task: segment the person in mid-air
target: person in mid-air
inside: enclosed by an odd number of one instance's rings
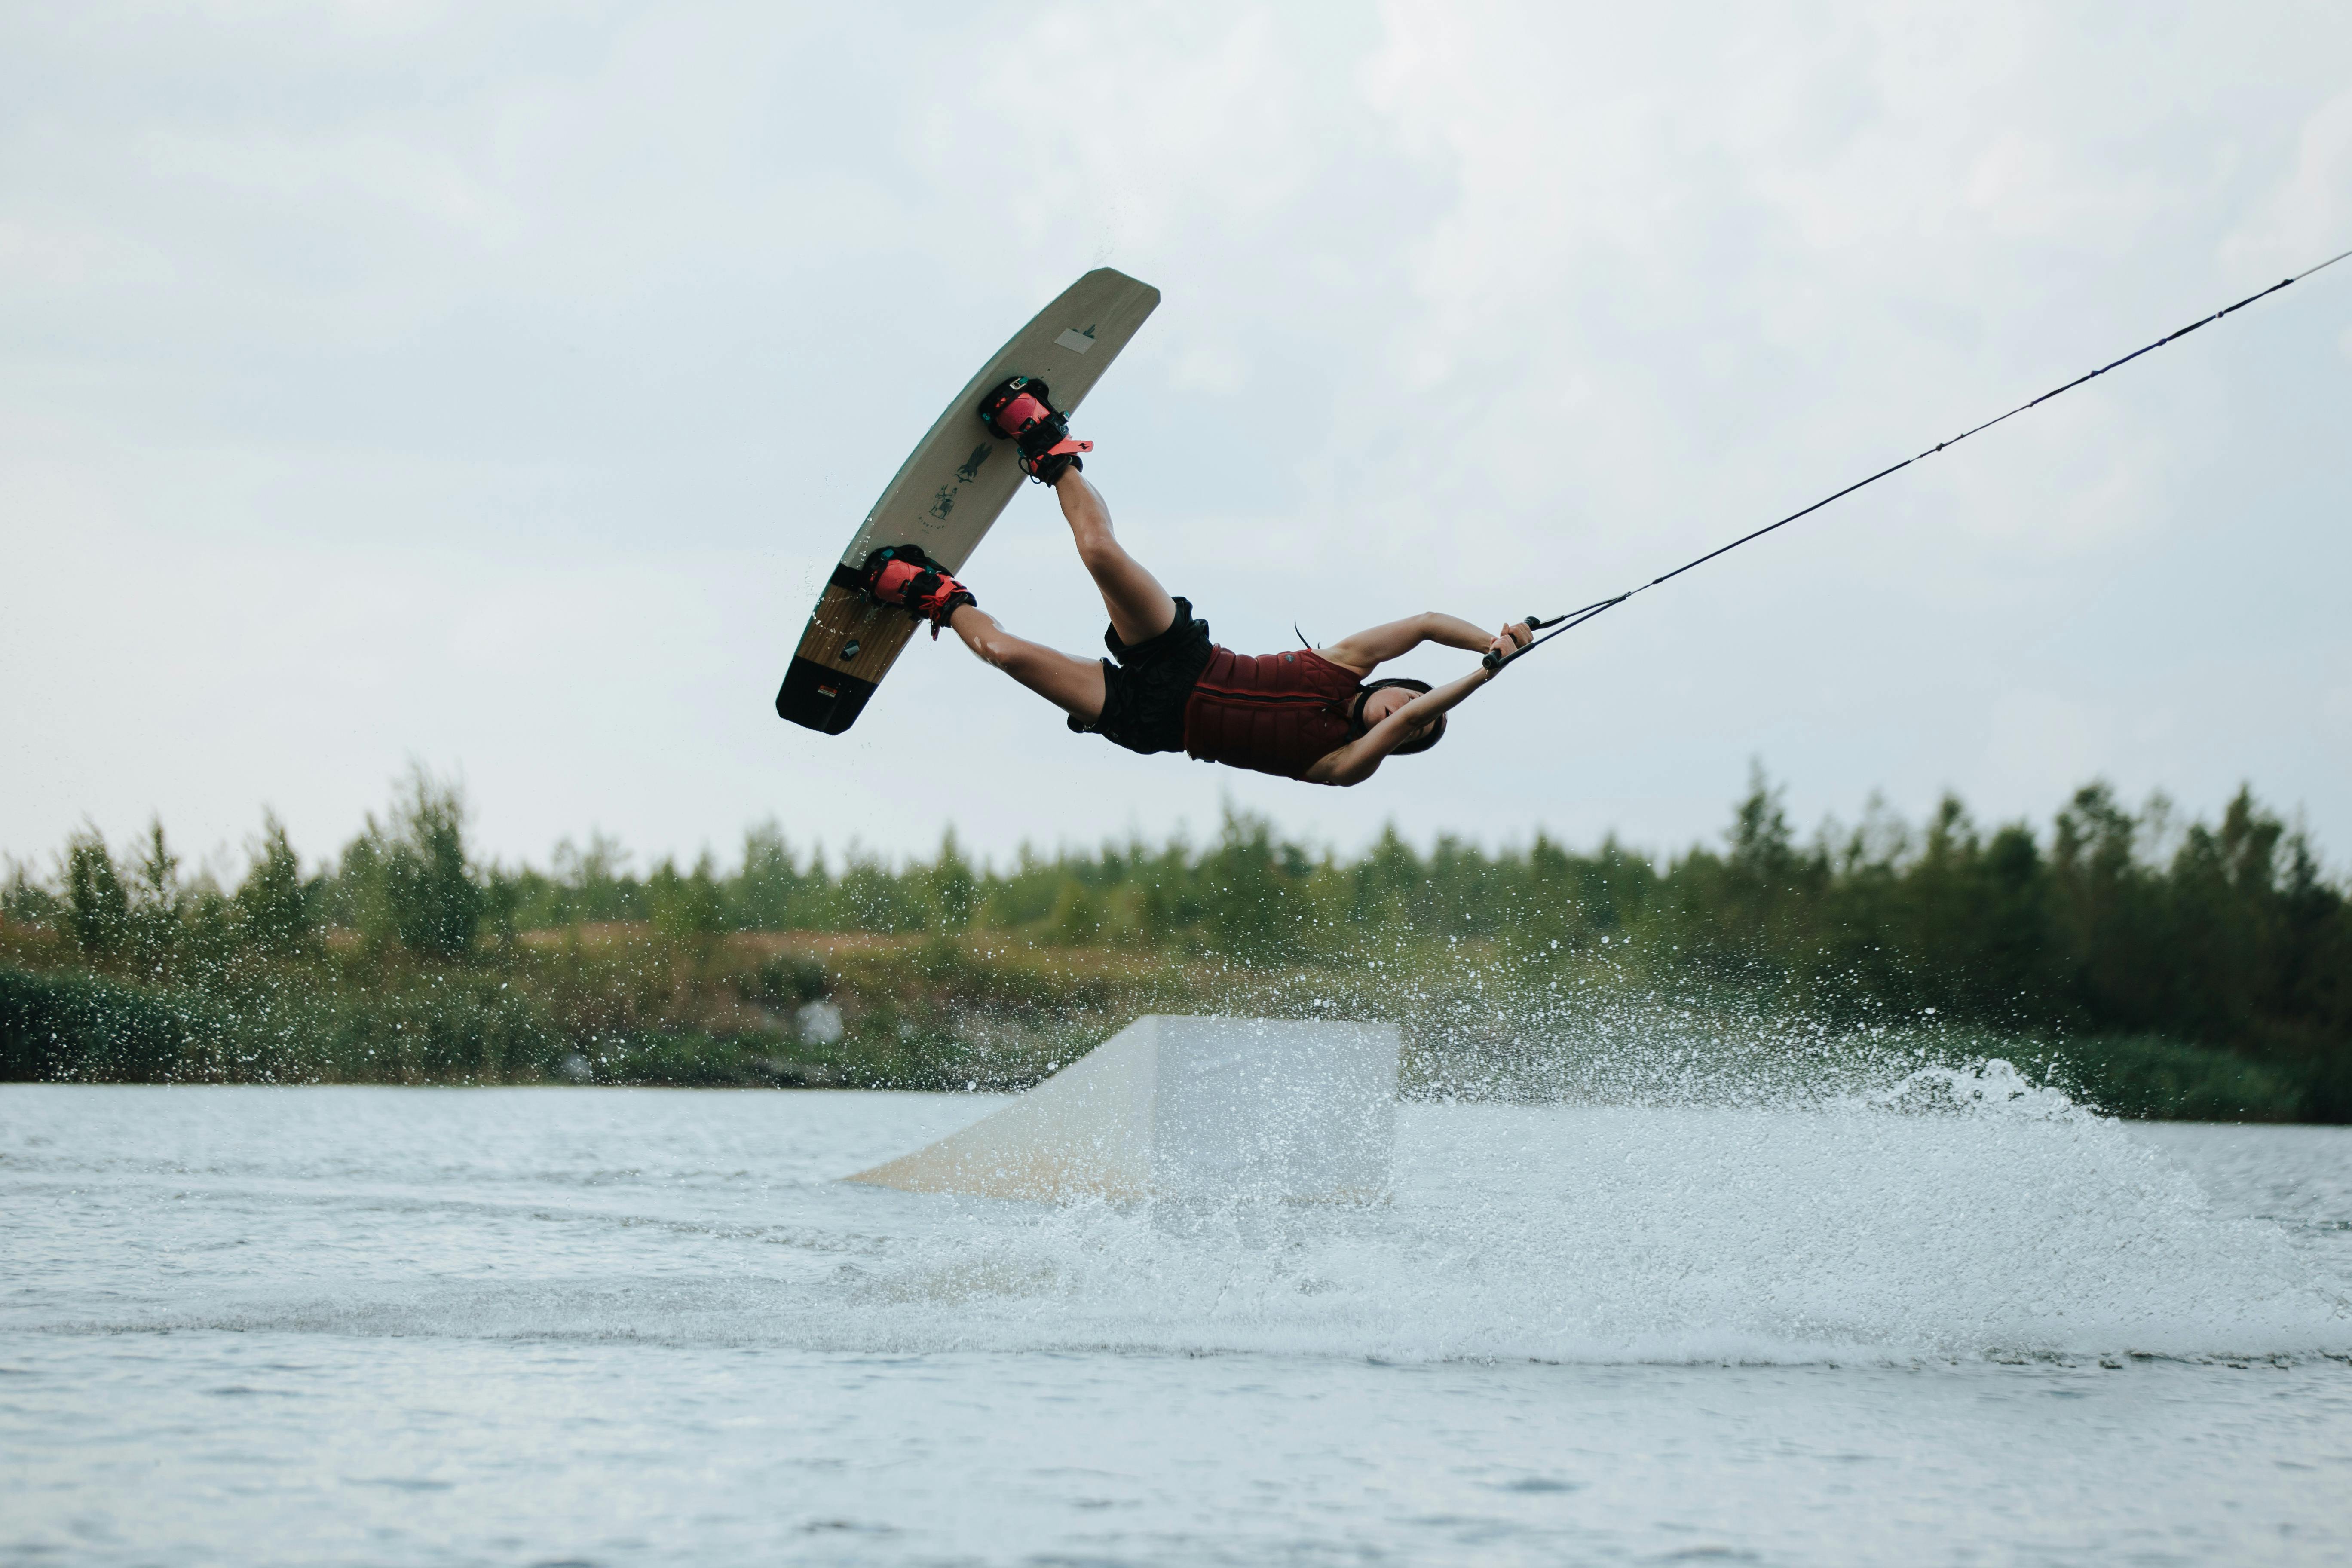
[[[1042,399],[1043,387],[1016,377],[992,392],[981,413],[997,431],[1018,441],[1023,469],[1055,490],[1084,564],[1103,596],[1110,620],[1105,641],[1116,659],[1083,660],[1013,635],[978,606],[971,591],[912,545],[874,551],[864,567],[867,592],[961,637],[971,652],[1066,711],[1072,730],[1092,732],[1140,753],[1183,751],[1194,758],[1319,784],[1349,786],[1370,778],[1386,758],[1428,751],[1444,733],[1447,712],[1497,673],[1491,660],[1434,690],[1418,679],[1367,679],[1378,666],[1427,643],[1506,657],[1531,641],[1526,623],[1510,623],[1492,636],[1461,618],[1432,612],[1360,631],[1328,647],[1250,657],[1212,644],[1208,626],[1121,547],[1101,496],[1083,475],[1078,455],[1092,444],[1069,439],[1066,418]]]

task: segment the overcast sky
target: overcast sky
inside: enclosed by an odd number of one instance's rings
[[[1444,746],[1343,793],[1111,748],[953,647],[918,642],[849,735],[830,740],[777,721],[772,696],[826,572],[904,454],[992,349],[1078,272],[1108,262],[1159,286],[1165,301],[1077,421],[1125,540],[1235,648],[1263,652],[1433,606],[1490,623],[1624,588],[2352,243],[2352,6],[2326,4],[1856,5],[10,5],[0,28],[0,850],[43,862],[84,816],[120,837],[151,816],[233,871],[267,805],[312,858],[333,853],[412,757],[466,782],[487,853],[543,861],[555,840],[601,826],[649,858],[718,848],[772,813],[797,841],[928,851],[950,821],[981,851],[1214,826],[1225,800],[1346,849],[1380,828],[1678,847],[1717,833],[1754,758],[1786,783],[1799,821],[1855,815],[1874,790],[1915,816],[1950,788],[1989,819],[2047,813],[2094,775],[2210,815],[2242,781],[2352,857],[2352,261],[1601,618],[1471,700]],[[970,564],[982,602],[1015,629],[1089,654],[1103,621],[1049,495],[1026,487]],[[1442,679],[1467,657],[1434,651],[1407,668]]]

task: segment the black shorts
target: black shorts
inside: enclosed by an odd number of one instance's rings
[[[1131,647],[1123,643],[1113,629],[1106,630],[1106,644],[1117,660],[1103,659],[1106,696],[1101,716],[1090,725],[1072,715],[1067,721],[1073,731],[1096,732],[1121,746],[1145,754],[1183,750],[1185,710],[1192,690],[1213,653],[1209,626],[1192,616],[1189,599],[1174,597],[1176,618],[1166,631]]]

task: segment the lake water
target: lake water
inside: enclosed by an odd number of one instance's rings
[[[562,1089],[5,1088],[0,1115],[0,1562],[17,1563],[2343,1563],[2352,1546],[2352,1130],[2118,1126],[2030,1093],[1908,1111],[1857,1103],[1799,1110],[1405,1107],[1393,1202],[1367,1209],[1037,1207],[844,1185],[834,1178],[925,1142],[992,1108],[987,1097]]]

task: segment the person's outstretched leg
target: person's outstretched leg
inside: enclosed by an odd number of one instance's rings
[[[1108,509],[1091,483],[1074,466],[1053,486],[1082,560],[1104,598],[1112,626],[1121,642],[1132,647],[1166,631],[1175,621],[1174,601],[1154,576],[1126,552],[1115,536]]]
[[[947,624],[978,658],[1012,676],[1017,682],[1089,724],[1100,717],[1106,701],[1106,682],[1100,660],[1083,660],[1010,634],[992,616],[967,602],[954,609]]]

